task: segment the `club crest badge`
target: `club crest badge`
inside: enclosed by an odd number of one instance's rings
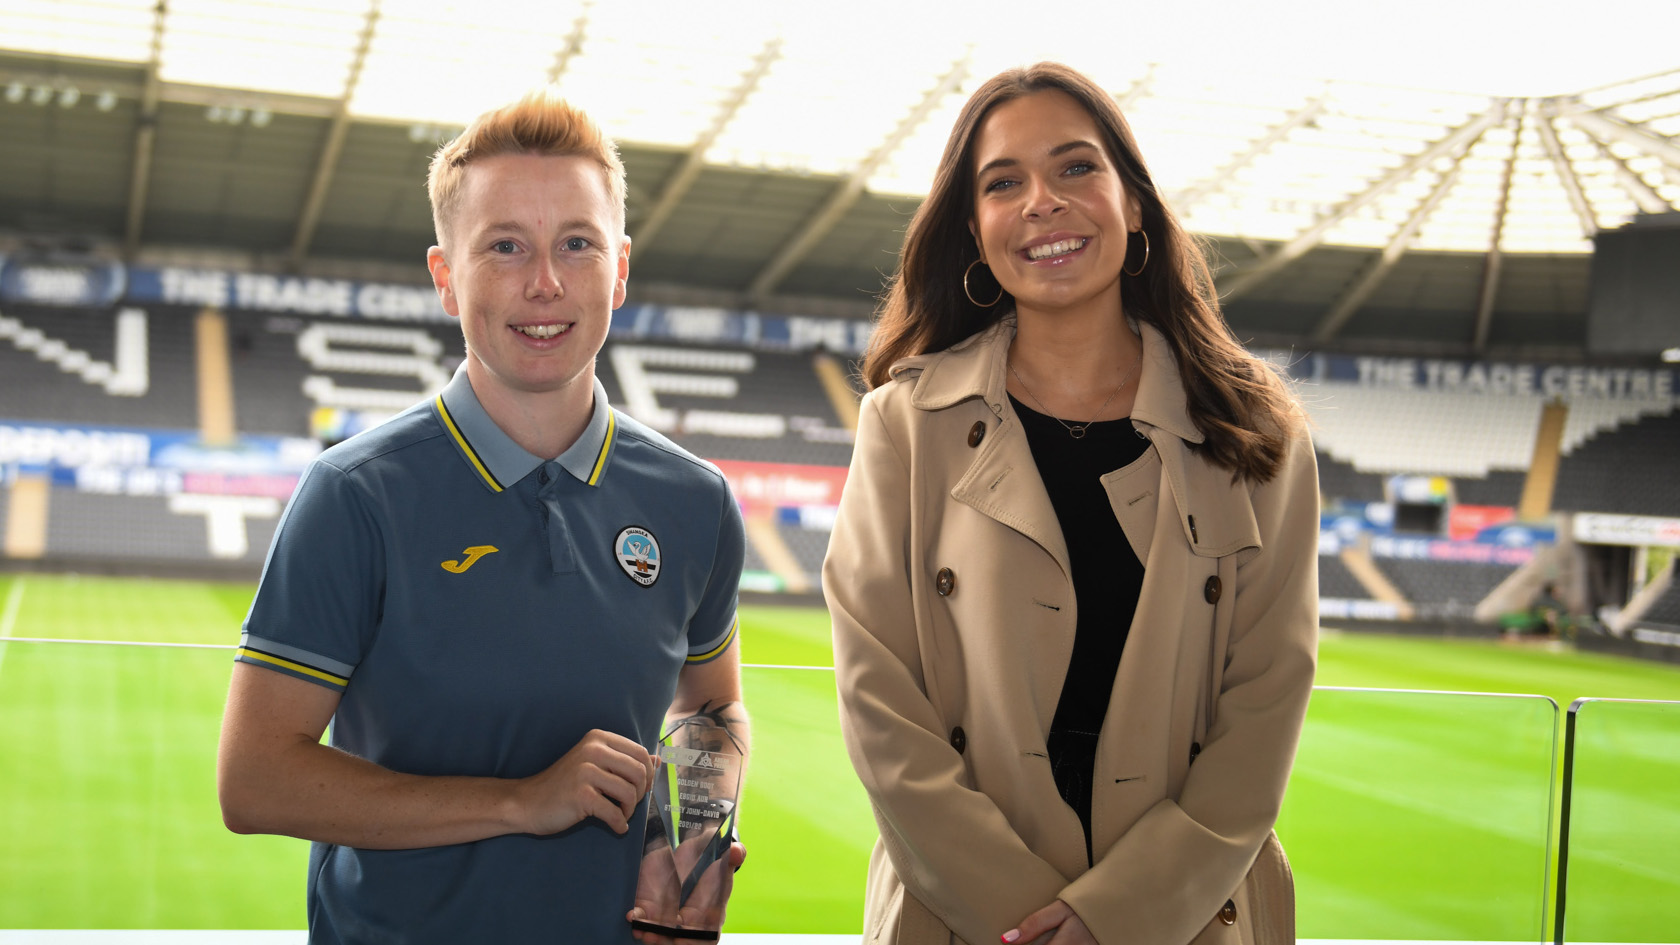
[[[642,528],[633,526],[625,528],[619,532],[615,541],[614,553],[619,565],[632,580],[644,587],[652,586],[658,578],[661,564],[659,545],[652,533]]]

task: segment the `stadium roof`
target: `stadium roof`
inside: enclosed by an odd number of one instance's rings
[[[476,113],[548,80],[595,113],[620,141],[630,176],[634,287],[646,299],[825,312],[864,312],[894,263],[904,224],[928,183],[958,106],[978,83],[1005,66],[1055,57],[1087,70],[1119,98],[1163,189],[1191,230],[1214,237],[1221,287],[1238,327],[1263,338],[1372,339],[1484,349],[1503,344],[1578,345],[1593,233],[1680,207],[1680,69],[1669,69],[1680,3],[1602,4],[1587,23],[1559,18],[1563,6],[1464,3],[1298,4],[1255,13],[1253,3],[1141,12],[1108,5],[1058,17],[1014,6],[854,2],[818,15],[796,3],[498,2],[493,17],[438,0],[0,0],[0,230],[18,240],[82,240],[135,259],[232,253],[259,267],[415,278],[431,232],[422,179],[429,154]],[[1350,6],[1388,18],[1353,23]]]

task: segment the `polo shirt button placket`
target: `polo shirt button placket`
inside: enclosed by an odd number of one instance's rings
[[[544,463],[538,470],[539,489],[537,495],[543,510],[543,525],[549,547],[552,574],[567,574],[578,570],[577,558],[573,549],[569,526],[560,499],[563,469],[554,463]],[[550,465],[555,466],[555,471],[550,473]]]

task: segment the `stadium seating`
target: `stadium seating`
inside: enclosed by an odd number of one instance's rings
[[[1353,384],[1327,383],[1303,387],[1303,397],[1315,428],[1315,440],[1319,449],[1333,458],[1350,464],[1359,472],[1482,477],[1493,469],[1525,469],[1532,459],[1534,438],[1542,403],[1539,398],[1491,397],[1433,391],[1364,388]]]
[[[598,362],[598,374],[614,403],[706,459],[835,468],[849,463],[852,437],[846,418],[846,382],[855,382],[856,364],[804,351],[613,335]],[[0,315],[0,420],[190,432],[199,430],[198,309],[163,305],[124,310],[8,305]],[[1508,508],[1518,504],[1533,455],[1542,397],[1370,388],[1329,381],[1302,385],[1319,452],[1321,492],[1327,502],[1359,507],[1389,501],[1386,479],[1397,474],[1451,477],[1449,502]],[[224,312],[236,430],[243,436],[319,436],[317,407],[335,406],[372,421],[417,401],[443,384],[465,353],[457,324],[443,321],[388,321],[237,311]],[[259,565],[273,529],[277,497],[175,497],[113,484],[90,491],[59,475],[48,493],[47,556],[68,561],[121,559]],[[1680,516],[1680,492],[1671,485],[1680,464],[1680,417],[1672,397],[1634,400],[1579,396],[1568,400],[1554,507],[1566,510]],[[1464,619],[1515,565],[1380,557],[1373,563],[1422,617]],[[824,516],[791,500],[759,511],[758,534],[774,548],[748,548],[748,568],[773,586],[815,588],[829,535]],[[1319,558],[1322,597],[1370,603],[1373,596],[1334,554]],[[143,390],[121,389],[119,345],[133,345],[137,318],[147,354]]]
[[[1477,604],[1517,569],[1513,565],[1385,558],[1378,562],[1383,571],[1422,617],[1463,619],[1471,616]]]
[[[1339,460],[1322,451],[1317,454],[1320,492],[1328,500],[1355,503],[1381,502],[1385,499],[1382,475],[1357,471],[1351,463]]]
[[[1473,505],[1516,507],[1521,499],[1526,472],[1495,470],[1483,478],[1465,477],[1452,480],[1456,502]]]
[[[1521,472],[1531,465],[1541,409],[1546,401],[1540,394],[1495,396],[1455,392],[1367,388],[1347,383],[1324,383],[1302,386],[1303,397],[1314,426],[1315,444],[1322,453],[1365,473],[1435,475],[1474,480],[1483,479],[1495,471]],[[1579,397],[1569,399],[1561,449],[1566,457],[1602,435],[1645,418],[1670,415],[1675,406],[1672,399],[1611,399]]]
[[[243,565],[251,572],[265,559],[281,507],[279,500],[238,499],[234,497],[101,495],[69,488],[51,489],[47,549],[52,558],[74,565],[79,563],[118,564],[139,559],[174,565]],[[236,522],[208,513],[212,510],[190,501],[207,499],[244,508]],[[184,507],[172,512],[171,504],[181,505],[187,500]]]
[[[826,531],[778,523],[778,529],[790,551],[794,554],[804,571],[812,587],[819,586],[822,561],[826,553],[829,535]]]
[[[1680,411],[1662,415],[1648,417],[1590,439],[1562,458],[1554,498],[1554,507],[1565,510],[1680,517],[1680,489],[1675,485],[1680,476]]]
[[[109,393],[95,364],[112,365],[117,347],[115,340],[118,317],[108,310],[44,307],[9,304],[0,310],[0,419],[149,428],[194,428],[198,422],[193,318],[186,310],[146,311],[143,321],[149,355],[143,386],[118,393]]]
[[[228,315],[235,404],[241,432],[309,436],[311,414],[322,405],[389,415],[421,399],[444,382],[465,353],[460,329],[452,323],[384,324],[234,311]]]
[[[611,401],[703,458],[843,466],[850,462],[851,432],[841,425],[812,368],[812,354],[649,344],[610,341],[597,366]]]
[[[1372,596],[1336,555],[1321,554],[1318,559],[1319,567],[1319,595],[1323,598],[1333,598],[1349,600],[1368,600]]]
[[[1645,625],[1652,625],[1669,628],[1680,629],[1680,579],[1672,583],[1651,605],[1640,618],[1639,623]]]

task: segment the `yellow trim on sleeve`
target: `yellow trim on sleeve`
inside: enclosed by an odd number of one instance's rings
[[[503,488],[482,463],[469,443],[457,427],[446,407],[440,394],[435,397],[435,403],[440,417],[451,434],[475,468],[496,493],[502,492]]]
[[[236,656],[268,663],[296,672],[302,673],[328,682],[340,687],[346,687],[349,679],[327,673],[289,660],[241,647],[236,650]]]
[[[687,662],[693,663],[704,662],[717,656],[728,647],[738,634],[739,624],[739,618],[738,613],[725,639],[718,645],[708,652],[687,656]]]
[[[616,419],[614,414],[609,408],[609,426],[595,464],[587,483],[592,486],[597,484],[614,439],[616,427]]]

